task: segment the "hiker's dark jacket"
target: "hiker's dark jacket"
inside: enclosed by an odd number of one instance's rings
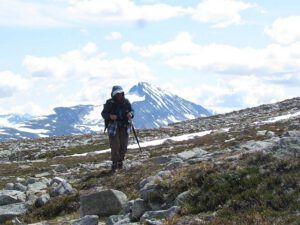
[[[110,118],[110,114],[116,115],[117,117],[117,121],[123,124],[127,124],[128,122],[128,120],[126,116],[128,112],[131,112],[133,118],[134,114],[134,111],[130,103],[127,99],[124,98],[122,102],[119,102],[115,101],[112,97],[112,99],[107,100],[104,106],[103,110],[101,114],[105,121],[107,123],[111,122]]]

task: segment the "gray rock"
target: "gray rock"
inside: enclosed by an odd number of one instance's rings
[[[98,223],[99,217],[96,215],[88,215],[72,222],[71,225],[98,225]]]
[[[180,208],[176,206],[174,206],[167,210],[151,211],[145,212],[143,216],[142,216],[140,221],[143,222],[147,221],[145,220],[150,220],[163,219],[170,218],[174,216],[179,212]]]
[[[180,158],[175,158],[171,160],[169,164],[168,163],[166,167],[165,168],[165,169],[170,170],[174,170],[182,167],[184,163],[184,161]]]
[[[113,215],[109,217],[107,221],[106,225],[121,225],[130,224],[130,219],[128,215]]]
[[[295,157],[299,156],[300,152],[300,137],[295,137],[291,136],[293,137],[284,137],[280,138],[279,145],[278,153],[286,155],[290,155]]]
[[[115,190],[111,189],[109,190],[105,190],[97,191],[83,195],[80,196],[80,214],[81,216],[90,215],[107,216],[119,214],[122,210],[124,206],[127,201],[127,196],[122,192]]]
[[[149,219],[145,220],[144,224],[147,225],[162,225],[165,224],[161,221],[157,220],[147,220]]]
[[[256,135],[259,136],[265,136],[267,131],[265,130],[261,130],[263,131],[257,131]]]
[[[37,178],[43,178],[49,176],[51,176],[51,173],[47,172],[43,172],[45,173],[35,174],[36,179]]]
[[[74,190],[70,184],[65,181],[64,181],[60,183],[56,186],[51,188],[50,191],[50,196],[54,197],[57,196],[65,194],[70,194],[74,192]]]
[[[43,194],[39,197],[36,199],[35,204],[36,207],[41,207],[45,205],[50,199],[50,195],[46,193],[44,194]]]
[[[142,199],[138,199],[134,201],[132,208],[132,213],[130,215],[130,219],[135,220],[139,219],[148,209],[147,203]]]
[[[159,156],[154,158],[153,159],[154,163],[157,164],[161,165],[166,164],[167,164],[175,157],[173,156]]]
[[[188,151],[182,152],[177,154],[178,157],[180,158],[184,161],[194,158],[198,158],[203,157],[203,155],[207,154],[207,152],[199,148],[195,148],[195,149]]]
[[[42,191],[40,190],[46,190],[48,188],[46,184],[43,182],[34,182],[36,183],[28,184],[27,186],[27,190],[32,192],[36,192],[35,193]]]
[[[145,179],[142,180],[139,185],[140,187],[140,189],[148,189],[155,185],[157,182],[161,182],[162,180],[167,178],[171,176],[171,171],[167,170],[163,171],[158,172],[155,176],[150,176]]]
[[[273,139],[275,140],[261,141],[254,141],[252,140],[248,141],[240,146],[241,149],[244,150],[252,152],[259,151],[266,151],[268,152],[273,150],[277,145],[277,140]]]
[[[23,178],[17,177],[16,180],[16,182],[20,183],[26,186],[25,183],[26,185],[26,180]]]
[[[27,179],[26,184],[27,185],[32,184],[38,181],[38,179],[36,178],[31,177]]]
[[[56,166],[54,170],[59,173],[67,173],[68,171],[67,167],[65,165],[61,164],[57,166]]]
[[[124,213],[127,214],[131,213],[132,211],[132,207],[134,203],[134,200],[133,200],[126,202],[123,208]]]
[[[142,189],[140,191],[140,197],[144,200],[150,203],[154,203],[154,205],[160,205],[164,202],[164,198],[162,193],[158,190],[156,189],[156,185],[147,185]]]
[[[27,190],[27,187],[24,185],[20,183],[16,183],[15,185],[14,183],[14,190],[16,190],[24,192]]]
[[[189,202],[190,198],[191,198],[190,191],[186,191],[182,193],[177,196],[175,200],[175,206],[183,206],[185,204]]]
[[[5,189],[6,190],[14,190],[14,184],[12,183],[7,183]]]
[[[286,132],[282,135],[285,137],[300,137],[300,131],[296,130],[291,130]]]
[[[276,137],[276,134],[272,131],[267,131],[265,135],[267,136],[265,137],[271,138]]]
[[[26,198],[26,197],[25,193],[19,191],[13,190],[2,190],[4,191],[0,191],[0,206],[5,205],[13,204],[16,203],[25,202]]]
[[[0,224],[4,223],[9,220],[11,220],[17,216],[19,216],[24,214],[27,212],[28,206],[26,203],[15,203],[17,204],[13,204],[2,206],[0,206]]]

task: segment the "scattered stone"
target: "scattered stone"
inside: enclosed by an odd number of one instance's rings
[[[122,192],[116,190],[110,189],[109,190],[105,190],[95,191],[94,193],[90,193],[83,195],[80,196],[80,214],[81,216],[90,215],[107,216],[119,214],[122,211],[123,207],[127,201],[127,196]]]
[[[50,196],[54,197],[65,194],[70,194],[74,192],[74,190],[71,185],[72,184],[70,184],[65,181],[64,181],[60,183],[56,186],[51,188],[50,191]]]
[[[132,207],[134,203],[134,200],[133,200],[126,202],[123,208],[124,213],[127,214],[131,213],[132,211]]]
[[[265,135],[267,136],[265,137],[271,138],[276,137],[276,134],[272,131],[267,131]]]
[[[44,194],[43,194],[39,197],[36,199],[35,204],[36,207],[41,207],[45,205],[50,199],[50,195],[46,193]]]
[[[4,223],[9,220],[11,220],[17,216],[19,216],[24,214],[27,212],[28,206],[26,203],[15,203],[17,204],[12,204],[1,206],[0,207],[0,224]]]
[[[59,173],[67,173],[68,171],[67,167],[65,165],[61,164],[57,166],[56,166],[54,170]]]
[[[35,174],[36,179],[37,178],[41,178],[51,176],[51,173],[47,172],[43,172],[45,173]]]
[[[32,184],[38,181],[38,179],[36,178],[31,177],[27,179],[26,184],[27,185]]]
[[[49,187],[43,182],[37,182],[27,185],[27,190],[32,192],[36,192],[35,193],[42,191],[40,190],[45,190]]]
[[[195,149],[188,151],[182,152],[176,155],[184,161],[194,158],[198,158],[203,157],[203,155],[207,154],[207,152],[199,148],[195,148]]]
[[[81,218],[77,220],[73,221],[71,225],[98,225],[98,223],[99,217],[96,215],[88,215],[86,216]]]
[[[14,183],[14,190],[16,190],[24,192],[27,190],[27,187],[24,185],[20,183],[16,183],[15,185]]]
[[[6,190],[14,190],[14,184],[12,183],[7,183],[5,189]]]
[[[147,225],[163,225],[163,222],[158,220],[147,220],[149,219],[145,220],[144,224]]]
[[[175,156],[170,156],[166,155],[168,156],[160,156],[153,158],[154,163],[160,165],[162,165],[170,163],[171,161],[174,157]]]
[[[22,169],[28,169],[32,167],[29,165],[19,165],[19,168]]]
[[[16,203],[25,202],[26,198],[26,194],[20,191],[12,190],[2,190],[4,191],[0,191],[0,206],[12,204]]]
[[[190,201],[191,197],[191,195],[190,191],[186,191],[178,195],[176,199],[175,200],[175,206],[182,206]]]
[[[180,158],[175,158],[171,160],[169,164],[165,167],[167,170],[174,170],[182,167],[184,163],[184,161]]]
[[[128,215],[113,215],[109,217],[107,221],[106,225],[121,225],[130,224],[130,219]]]
[[[146,202],[142,199],[138,199],[134,201],[132,208],[132,214],[131,212],[130,217],[132,220],[136,220],[138,219],[147,211],[148,207]]]
[[[142,222],[146,222],[144,221],[148,220],[163,219],[170,218],[174,216],[179,212],[180,208],[176,206],[174,206],[167,210],[151,211],[145,212],[143,216],[142,216],[140,221]]]
[[[265,136],[267,131],[265,130],[261,130],[263,131],[257,131],[256,135],[259,136]]]

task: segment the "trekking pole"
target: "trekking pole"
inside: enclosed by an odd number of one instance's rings
[[[133,124],[132,120],[129,120],[129,122],[131,126],[136,140],[140,151],[142,153],[143,152],[140,146],[140,142],[139,142],[135,128]]]

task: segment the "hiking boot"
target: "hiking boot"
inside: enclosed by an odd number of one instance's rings
[[[123,169],[123,162],[121,161],[120,160],[117,164],[117,169]]]
[[[113,162],[111,167],[111,171],[114,171],[112,172],[116,171],[116,170],[118,166],[117,162]]]

